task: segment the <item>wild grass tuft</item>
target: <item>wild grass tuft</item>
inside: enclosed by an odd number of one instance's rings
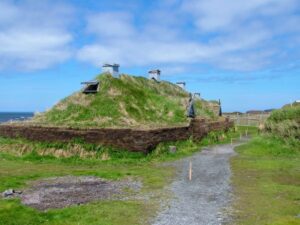
[[[290,107],[285,107],[281,109],[274,111],[271,115],[266,122],[265,127],[265,129],[267,132],[282,138],[288,142],[293,142],[300,145],[300,106],[294,106]]]

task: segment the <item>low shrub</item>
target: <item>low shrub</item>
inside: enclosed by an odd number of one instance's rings
[[[274,111],[267,120],[265,124],[265,130],[266,132],[282,138],[289,142],[296,142],[300,140],[300,106],[295,106],[293,107],[287,107],[277,110]]]

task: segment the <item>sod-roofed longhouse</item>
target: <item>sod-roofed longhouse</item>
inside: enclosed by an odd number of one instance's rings
[[[137,128],[146,129],[175,126],[185,126],[189,124],[189,120],[186,116],[186,112],[189,98],[189,93],[176,85],[165,81],[155,82],[143,77],[137,77],[126,75],[121,75],[118,79],[109,74],[105,73],[96,77],[92,82],[99,82],[98,90],[92,94],[86,94],[81,91],[76,92],[62,100],[51,109],[41,114],[36,116],[28,123],[37,124],[41,126],[52,126],[82,128]],[[195,99],[195,110],[196,116],[209,119],[213,119],[217,117],[213,112],[210,104],[204,100]]]

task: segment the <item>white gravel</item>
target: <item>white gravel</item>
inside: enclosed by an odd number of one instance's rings
[[[161,203],[165,204],[164,208],[154,221],[152,225],[211,225],[230,224],[230,216],[226,213],[226,209],[229,205],[232,191],[230,184],[230,177],[231,175],[229,159],[235,154],[233,150],[235,146],[227,145],[220,145],[213,147],[204,149],[191,157],[176,161],[175,164],[178,169],[179,173],[176,179],[172,184],[170,188],[175,197],[168,203]],[[192,180],[189,182],[189,162],[192,161]]]

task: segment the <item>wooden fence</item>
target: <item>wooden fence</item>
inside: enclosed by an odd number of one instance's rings
[[[269,113],[264,113],[260,114],[225,114],[223,115],[229,117],[230,120],[234,121],[235,125],[240,126],[257,126],[257,127],[261,124],[265,122],[270,115]]]

